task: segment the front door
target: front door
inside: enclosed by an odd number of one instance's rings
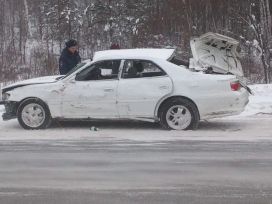
[[[114,60],[112,61],[104,61],[93,64],[78,73],[74,80],[67,83],[63,92],[62,105],[62,116],[65,118],[113,118],[118,117],[117,107],[116,102],[117,89],[118,83],[118,73],[120,64],[120,60]]]

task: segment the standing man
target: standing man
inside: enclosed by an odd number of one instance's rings
[[[66,44],[66,48],[64,48],[59,59],[59,71],[61,75],[65,75],[78,64],[81,60],[81,58],[78,51],[78,44],[76,40],[71,39],[64,44]]]

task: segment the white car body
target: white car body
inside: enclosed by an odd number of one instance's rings
[[[235,91],[232,90],[230,84],[238,80],[235,75],[213,74],[206,74],[202,72],[192,72],[187,67],[176,65],[168,61],[174,54],[175,49],[131,49],[127,50],[114,50],[97,52],[92,60],[83,61],[84,65],[69,75],[62,79],[56,80],[62,76],[54,76],[31,79],[8,86],[3,89],[4,94],[8,94],[8,99],[5,99],[4,103],[13,102],[20,104],[23,101],[29,98],[37,98],[46,103],[50,111],[52,118],[59,119],[134,119],[148,121],[159,121],[159,109],[162,103],[166,100],[173,97],[183,97],[193,102],[197,107],[200,119],[206,119],[231,115],[238,114],[242,112],[248,102],[248,91],[243,87]],[[117,79],[113,79],[82,81],[75,80],[78,73],[96,63],[108,60],[121,60]],[[163,70],[166,74],[163,76],[158,76],[142,78],[123,78],[121,74],[126,60],[145,60],[153,63]],[[200,63],[201,58],[195,58],[195,62]],[[6,117],[7,120],[13,117]]]

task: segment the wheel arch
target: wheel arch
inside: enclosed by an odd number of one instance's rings
[[[161,110],[164,104],[165,104],[169,101],[175,99],[185,99],[191,102],[196,108],[199,118],[200,118],[200,115],[198,107],[195,102],[191,99],[187,97],[183,96],[175,95],[176,96],[171,96],[162,100],[157,106],[155,114],[158,119],[161,112]]]
[[[48,105],[45,101],[40,98],[36,97],[29,97],[25,98],[18,102],[17,108],[16,112],[18,116],[18,111],[21,105],[25,102],[29,100],[36,100],[42,102],[46,107],[50,114],[51,116],[51,113]]]
[[[41,99],[36,97],[28,97],[23,99],[18,103],[20,103],[17,110],[17,116],[19,124],[25,129],[29,130],[30,129],[44,129],[50,126],[52,119],[51,115],[50,110],[47,103]],[[38,121],[38,124],[35,125],[31,124],[31,122],[32,121],[37,119],[35,114],[33,115],[34,119],[33,118],[28,120],[30,124],[27,124],[24,120],[22,116],[22,112],[24,107],[27,105],[31,104],[33,104],[31,103],[40,105],[44,112],[43,116],[41,121]]]

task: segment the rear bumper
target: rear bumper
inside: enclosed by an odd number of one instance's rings
[[[17,102],[9,101],[5,102],[7,101],[1,101],[0,104],[5,106],[5,113],[2,114],[2,117],[4,121],[5,121],[17,118],[17,112],[18,104]]]
[[[249,92],[245,89],[244,88],[241,90],[236,92],[232,92],[222,97],[217,99],[218,103],[213,106],[209,106],[206,110],[214,110],[212,111],[206,111],[205,114],[201,115],[201,119],[209,119],[223,117],[237,115],[241,114],[244,111],[246,106],[249,102]]]

